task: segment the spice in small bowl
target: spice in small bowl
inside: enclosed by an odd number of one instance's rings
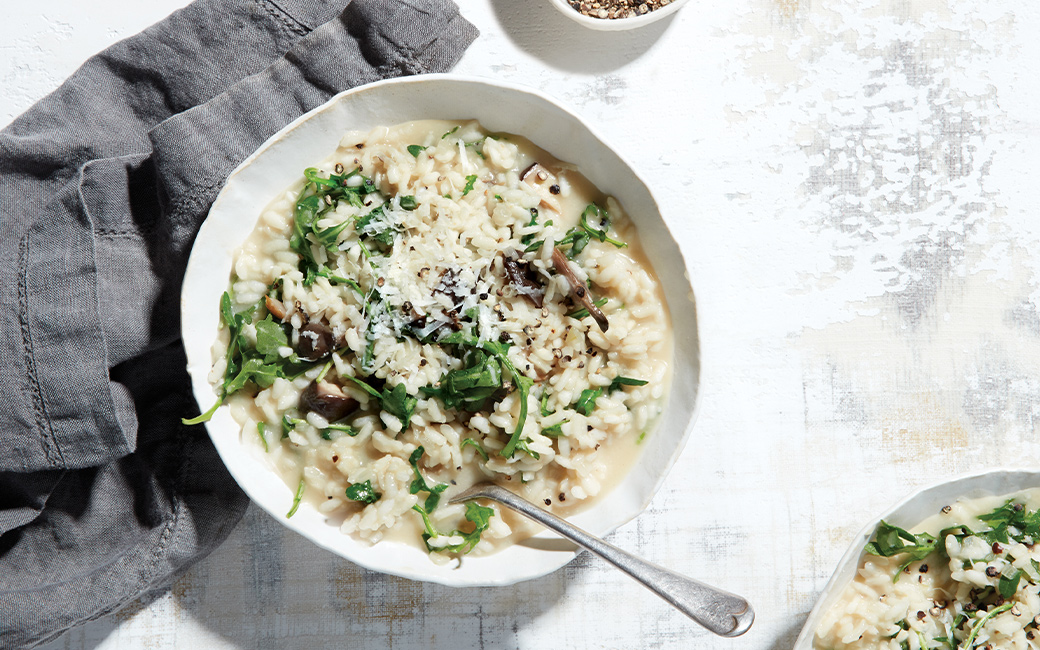
[[[671,4],[673,0],[568,0],[573,9],[588,17],[600,19],[625,19],[643,15]]]
[[[616,31],[632,29],[654,22],[674,13],[689,0],[551,0],[552,4],[566,16],[591,29],[603,31]]]

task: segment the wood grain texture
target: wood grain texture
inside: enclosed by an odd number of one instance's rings
[[[609,34],[584,31],[542,0],[463,0],[463,13],[483,32],[455,71],[531,85],[577,108],[648,179],[686,256],[702,322],[703,400],[692,440],[647,512],[611,536],[612,543],[750,598],[759,616],[750,633],[734,641],[714,638],[618,573],[586,555],[551,576],[507,588],[456,590],[365,572],[309,544],[254,507],[226,544],[164,591],[115,615],[77,629],[46,647],[55,648],[473,648],[674,648],[781,650],[790,647],[816,596],[860,524],[916,488],[960,473],[1001,466],[1036,466],[1040,453],[1035,422],[1040,414],[1040,213],[1040,184],[1031,177],[1040,164],[1039,6],[1008,0],[968,3],[945,0],[751,0],[731,3],[692,2],[675,16],[636,32]],[[50,2],[41,28],[28,8],[23,19],[0,26],[0,76],[8,90],[0,104],[8,119],[51,88],[71,68],[54,65],[107,45],[109,19],[125,35],[145,25],[125,23],[117,0],[95,3],[93,20],[72,22],[78,2]],[[164,12],[184,2],[165,0]]]

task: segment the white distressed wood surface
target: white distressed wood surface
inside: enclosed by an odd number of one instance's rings
[[[718,4],[695,0],[673,18],[632,33],[585,32],[542,0],[460,0],[464,13],[483,32],[455,71],[532,85],[577,108],[649,179],[687,258],[698,301],[703,355],[703,406],[690,443],[648,511],[612,536],[614,544],[749,597],[759,616],[747,636],[725,641],[703,631],[625,577],[587,556],[549,577],[508,588],[454,590],[365,572],[307,543],[254,507],[223,546],[167,589],[112,616],[73,630],[46,649],[271,648],[677,648],[781,650],[789,648],[825,580],[860,524],[917,487],[963,472],[1001,466],[1036,466],[1040,449],[1035,422],[1040,414],[1040,183],[1033,176],[1040,167],[1040,4],[1011,0],[740,0]],[[0,29],[0,118],[5,123],[53,88],[91,53],[156,21],[186,1],[53,0],[45,5],[6,3]]]

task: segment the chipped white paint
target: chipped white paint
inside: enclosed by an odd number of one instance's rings
[[[453,590],[365,573],[307,544],[254,509],[221,548],[154,600],[77,629],[48,648],[307,648],[340,645],[368,648],[671,648],[788,649],[818,592],[859,525],[916,487],[958,473],[1001,465],[1036,465],[1040,452],[1035,423],[1040,415],[1040,187],[1033,175],[1040,166],[1040,38],[1040,5],[1009,0],[747,0],[729,3],[692,2],[674,17],[635,32],[608,34],[584,31],[542,0],[464,0],[463,11],[483,32],[456,70],[532,85],[580,109],[651,181],[684,251],[697,295],[704,355],[702,411],[690,444],[647,513],[612,536],[613,543],[751,598],[759,618],[746,637],[722,641],[703,632],[625,578],[587,557],[549,577],[507,589]],[[49,90],[91,52],[142,27],[185,2],[126,3],[56,0],[41,11],[21,6],[0,27],[0,111],[9,118]]]

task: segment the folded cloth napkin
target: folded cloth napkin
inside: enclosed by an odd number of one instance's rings
[[[59,88],[0,133],[0,355],[3,365],[0,460],[0,648],[28,647],[50,639],[74,625],[108,613],[162,585],[225,539],[248,503],[220,462],[202,427],[182,426],[181,418],[199,413],[190,389],[179,329],[179,290],[192,241],[224,179],[249,153],[285,124],[340,91],[381,78],[450,69],[477,33],[448,0],[198,0],[155,26],[96,55]]]

